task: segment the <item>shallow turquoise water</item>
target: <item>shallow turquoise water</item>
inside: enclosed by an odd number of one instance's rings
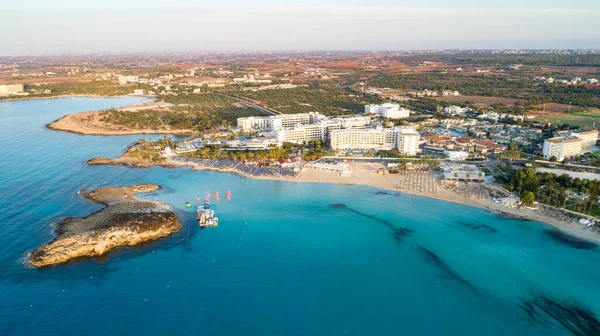
[[[84,161],[98,155],[116,156],[141,136],[106,137],[84,136],[46,130],[43,126],[64,114],[139,103],[137,98],[96,99],[70,98],[0,103],[0,323],[0,335],[122,335],[137,334],[212,335],[399,335],[599,335],[595,319],[600,315],[600,257],[597,246],[558,235],[543,224],[500,218],[483,210],[366,187],[250,180],[236,175],[162,168],[136,169],[114,166],[85,166]],[[52,239],[52,224],[67,216],[82,216],[100,208],[75,194],[80,188],[152,182],[163,186],[163,190],[142,197],[158,199],[171,205],[184,226],[180,232],[161,241],[115,251],[104,258],[82,260],[56,267],[37,270],[23,264],[27,252]],[[215,204],[221,226],[201,230],[195,225],[193,213],[184,207],[185,201],[209,192],[232,190],[233,201]]]

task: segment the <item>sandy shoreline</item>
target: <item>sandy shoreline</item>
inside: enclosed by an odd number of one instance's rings
[[[600,233],[591,230],[573,220],[568,219],[560,210],[546,207],[541,210],[534,210],[523,208],[509,208],[496,203],[490,198],[479,198],[468,197],[451,190],[446,189],[438,185],[433,192],[407,188],[398,188],[399,176],[386,174],[382,176],[374,173],[382,165],[372,164],[352,165],[353,173],[351,177],[343,177],[333,174],[311,170],[304,171],[301,175],[294,177],[254,176],[235,169],[222,169],[214,167],[206,167],[190,162],[185,162],[169,159],[157,164],[133,160],[129,157],[121,157],[113,160],[107,159],[103,162],[95,164],[119,164],[142,168],[154,165],[170,168],[190,166],[192,170],[209,170],[221,172],[238,174],[247,178],[293,182],[323,183],[340,184],[355,184],[376,187],[397,192],[412,194],[479,208],[498,213],[508,214],[516,217],[539,222],[568,232],[578,237],[600,242]],[[142,134],[190,134],[188,130],[123,129],[101,122],[98,115],[102,111],[92,111],[67,115],[45,126],[49,129],[87,135],[119,135]],[[126,107],[136,109],[142,107],[149,107],[153,104],[160,104],[149,100],[149,103]],[[91,95],[77,95],[83,97],[95,97]],[[71,97],[75,95],[67,95]]]
[[[343,177],[330,173],[306,170],[296,177],[253,176],[234,169],[221,169],[213,167],[204,167],[191,162],[185,162],[169,159],[160,166],[171,167],[189,167],[193,170],[205,170],[237,174],[246,178],[306,183],[323,183],[370,186],[396,192],[411,194],[473,207],[499,214],[509,215],[519,219],[535,221],[546,226],[564,231],[580,238],[600,243],[600,233],[590,229],[586,229],[584,225],[580,224],[574,220],[560,220],[564,217],[561,210],[545,207],[535,210],[524,208],[511,208],[503,206],[495,202],[490,198],[475,198],[466,196],[440,186],[435,190],[438,192],[429,192],[397,187],[399,176],[387,174],[382,176],[374,173],[379,164],[357,164],[352,166],[353,173],[351,177]]]

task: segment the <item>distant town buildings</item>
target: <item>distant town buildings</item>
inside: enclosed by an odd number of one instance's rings
[[[129,83],[137,83],[138,81],[138,76],[132,76],[134,75],[126,76],[120,75],[117,78],[120,85],[121,83],[121,85]]]

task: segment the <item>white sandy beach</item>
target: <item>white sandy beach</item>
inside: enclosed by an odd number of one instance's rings
[[[335,173],[305,169],[298,177],[274,177],[249,175],[236,170],[226,169],[206,168],[196,164],[183,162],[170,159],[164,164],[170,166],[192,166],[192,170],[209,170],[239,174],[248,178],[296,182],[346,184],[353,184],[369,186],[431,198],[470,206],[539,222],[570,233],[578,237],[600,242],[600,234],[596,231],[589,229],[575,220],[568,217],[558,209],[543,207],[537,210],[525,208],[509,208],[494,202],[489,196],[475,195],[469,196],[444,187],[436,179],[435,186],[431,186],[430,181],[426,178],[421,178],[421,184],[417,183],[413,184],[411,188],[397,188],[407,176],[387,174],[383,175],[377,174],[377,169],[384,166],[377,163],[357,163],[352,165],[352,177],[342,177]],[[425,176],[431,173],[407,173],[411,174],[421,174]]]

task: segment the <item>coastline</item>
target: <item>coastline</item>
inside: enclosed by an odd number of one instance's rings
[[[387,175],[381,176],[374,173],[368,176],[363,175],[366,169],[370,173],[371,167],[362,167],[362,176],[356,177],[342,177],[337,175],[311,170],[305,170],[301,175],[294,177],[256,176],[234,169],[222,169],[214,167],[204,167],[192,162],[183,162],[171,159],[167,159],[164,163],[156,165],[168,168],[191,167],[191,170],[201,171],[203,170],[237,174],[243,177],[253,179],[301,183],[325,183],[341,185],[359,185],[380,188],[386,190],[434,199],[472,207],[490,212],[523,220],[533,221],[546,226],[550,229],[557,229],[582,239],[589,240],[600,244],[600,232],[589,229],[573,220],[567,221],[559,219],[562,214],[562,210],[545,207],[535,210],[524,208],[510,208],[499,204],[488,198],[479,199],[466,196],[440,186],[436,192],[427,192],[410,189],[397,188],[395,175]],[[357,166],[353,166],[355,174]]]
[[[159,185],[134,185],[127,187],[102,187],[89,192],[83,190],[79,191],[87,201],[103,204],[103,208],[84,217],[67,217],[56,224],[54,231],[56,237],[46,244],[30,252],[27,258],[27,262],[34,267],[45,267],[64,263],[76,258],[100,256],[115,248],[126,246],[131,246],[165,237],[181,229],[181,224],[168,205],[154,200],[144,200],[136,197],[136,193],[147,193],[160,189]]]
[[[128,156],[127,151],[117,159],[97,158],[89,160],[86,164],[115,164],[138,168],[146,168],[152,166],[160,166],[168,168],[189,167],[193,170],[205,170],[237,174],[246,178],[295,182],[321,183],[359,185],[375,187],[396,192],[400,192],[469,206],[500,214],[504,214],[518,218],[535,221],[547,226],[565,231],[578,237],[600,243],[600,233],[586,228],[582,225],[572,220],[566,221],[558,218],[566,218],[560,209],[544,208],[545,212],[554,214],[546,214],[534,210],[523,208],[509,208],[498,204],[489,198],[483,199],[475,199],[441,187],[437,188],[437,193],[416,190],[397,187],[392,175],[379,176],[371,171],[367,174],[363,171],[357,179],[356,174],[349,177],[342,177],[322,172],[317,172],[309,170],[296,177],[258,176],[246,173],[237,169],[200,166],[196,163],[178,161],[170,158],[158,163]],[[83,135],[101,135],[105,136],[116,135],[147,134],[190,134],[189,130],[107,130],[108,125],[100,125],[93,130],[82,128],[80,121],[66,127],[56,126],[62,121],[75,116],[82,118],[102,111],[90,111],[66,115],[47,125],[47,129],[68,132]],[[67,95],[67,97],[77,96],[86,97],[95,97],[91,95]],[[128,106],[127,108],[145,106],[149,103]],[[111,96],[115,97],[131,97],[129,96]],[[150,103],[156,103],[149,99]]]
[[[68,114],[45,125],[46,129],[65,132],[82,135],[95,135],[110,136],[140,134],[178,134],[183,135],[188,134],[192,134],[194,130],[183,129],[183,130],[167,128],[161,129],[132,129],[125,127],[106,123],[101,121],[100,114],[107,110],[95,110],[93,111],[79,112]],[[119,98],[136,97],[146,99],[145,103],[126,106],[120,109],[126,110],[143,111],[144,109],[159,108],[164,108],[164,105],[149,98],[151,96],[110,96],[113,98]],[[89,95],[79,97],[95,97]]]
[[[132,97],[143,98],[148,100],[153,101],[151,97],[155,97],[157,96],[143,95],[106,95],[84,94],[61,94],[63,95],[47,96],[43,97],[39,96],[17,96],[13,98],[6,99],[6,97],[0,99],[0,103],[7,102],[17,101],[38,100],[44,100],[64,98],[79,97],[84,98],[88,97],[93,98],[125,98]]]

